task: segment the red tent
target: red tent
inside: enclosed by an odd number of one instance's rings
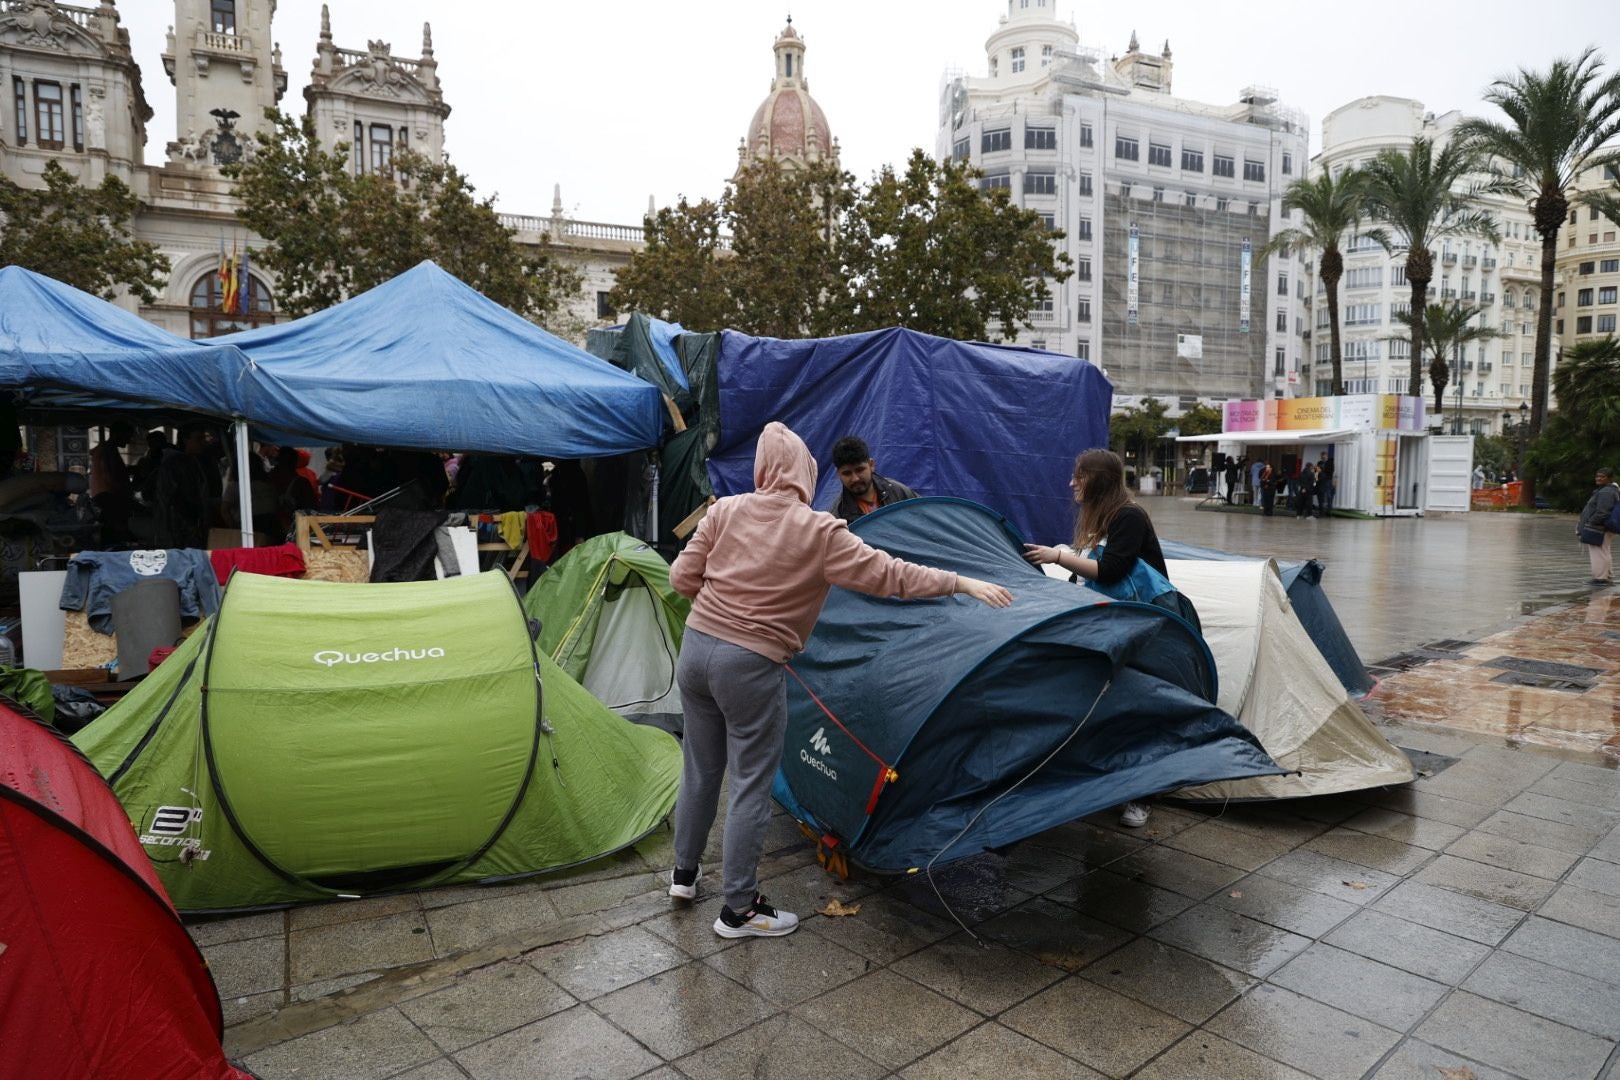
[[[55,730],[0,704],[0,1080],[119,1077],[134,1080],[247,1080],[247,1074],[229,1066],[221,1047],[222,1019],[217,993],[205,963],[168,900],[119,802],[93,766]]]

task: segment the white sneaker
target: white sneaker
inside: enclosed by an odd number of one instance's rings
[[[701,862],[696,869],[689,871],[683,871],[677,867],[671,871],[671,883],[669,889],[669,895],[673,898],[691,901],[696,898],[698,889],[697,883],[702,871]]]
[[[1148,822],[1150,811],[1148,805],[1141,802],[1128,802],[1122,810],[1119,822],[1123,827],[1136,828],[1144,826]]]
[[[716,934],[726,938],[738,938],[754,936],[765,937],[784,936],[793,933],[798,927],[800,921],[794,913],[779,911],[769,904],[763,896],[756,893],[753,903],[745,913],[737,914],[728,906],[723,906],[721,913],[712,926]]]

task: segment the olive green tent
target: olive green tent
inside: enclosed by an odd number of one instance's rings
[[[550,658],[612,710],[624,717],[679,732],[681,704],[674,674],[690,603],[669,586],[669,566],[649,545],[620,531],[595,537],[572,549],[538,580],[524,601],[526,612],[541,621],[540,647]]]
[[[659,824],[673,806],[681,763],[678,744],[664,732],[621,722],[535,648],[517,595],[504,575],[492,572],[426,583],[342,584],[236,574],[217,614],[123,701],[74,738],[112,785],[176,906],[185,911],[230,910],[527,875],[582,863],[631,845]]]

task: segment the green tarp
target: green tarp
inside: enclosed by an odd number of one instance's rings
[[[567,673],[618,714],[677,731],[681,709],[674,673],[690,603],[669,586],[668,565],[647,543],[620,531],[595,537],[573,548],[539,579],[523,601],[527,614],[541,621],[540,648]]]
[[[531,874],[585,862],[631,844],[655,827],[672,808],[680,770],[680,748],[667,734],[620,721],[534,647],[520,603],[504,574],[490,573],[430,582],[344,585],[237,574],[227,590],[219,613],[125,699],[74,739],[111,782],[177,907],[189,911],[237,909]]]

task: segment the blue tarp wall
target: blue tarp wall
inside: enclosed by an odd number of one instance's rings
[[[1212,703],[1217,697],[1215,665],[1203,640],[1180,618],[1157,606],[1109,601],[1095,590],[1049,577],[1022,559],[1022,539],[998,514],[958,499],[922,498],[885,507],[857,521],[852,530],[865,541],[904,559],[996,581],[1014,593],[1013,606],[994,610],[962,596],[918,601],[883,600],[834,588],[804,652],[790,663],[785,751],[773,794],[798,819],[840,839],[857,863],[895,872],[963,858],[1123,802],[1211,780],[1281,773],[1250,732]],[[799,678],[822,700],[834,720],[808,695]],[[892,782],[880,783],[886,767],[898,774]],[[965,836],[951,841],[983,810]]]
[[[725,496],[753,490],[754,442],[766,422],[779,419],[801,436],[816,457],[821,476],[813,505],[826,510],[836,501],[839,483],[830,461],[833,443],[844,434],[860,435],[870,445],[878,471],[928,495],[957,496],[997,508],[1027,535],[1047,544],[1069,539],[1076,515],[1068,484],[1076,454],[1106,444],[1113,387],[1094,365],[1041,350],[954,341],[898,328],[829,339],[796,340],[757,338],[730,331],[721,334],[719,365],[721,434],[708,462],[715,493]]]
[[[256,364],[242,408],[255,424],[315,440],[422,449],[458,450],[574,459],[622,454],[658,446],[667,418],[657,388],[560,339],[487,298],[432,263],[425,262],[390,281],[334,307],[291,322],[212,339],[212,344],[246,353]]]

